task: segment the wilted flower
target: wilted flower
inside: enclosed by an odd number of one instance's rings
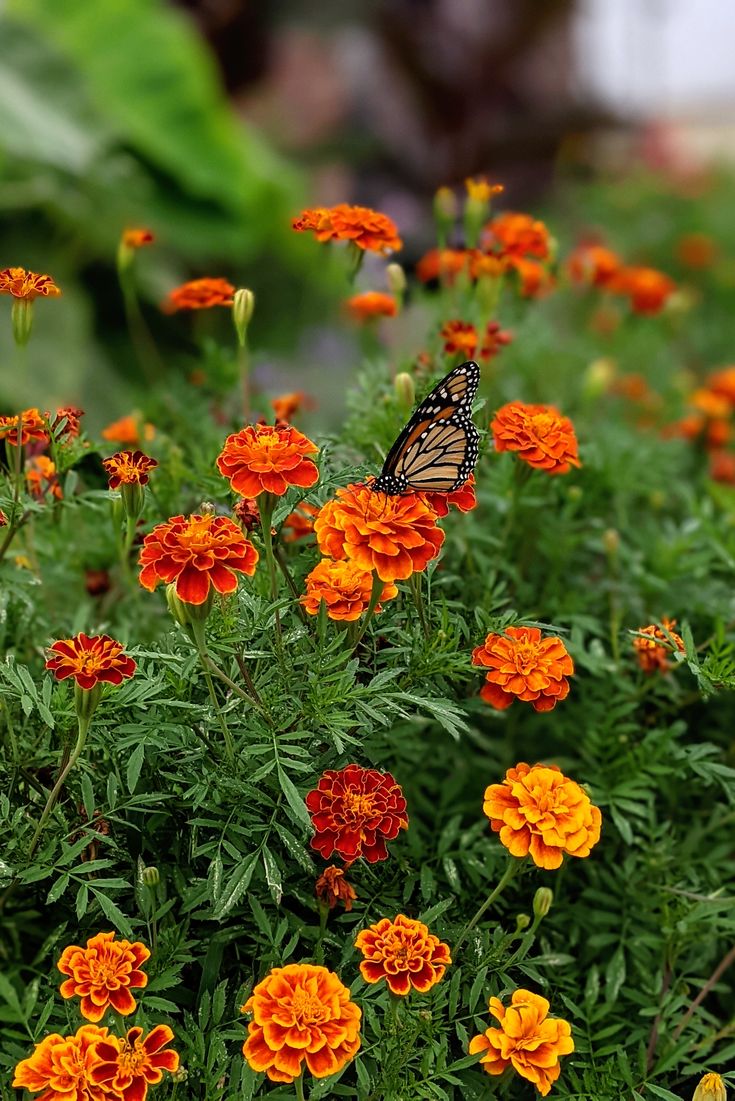
[[[494,708],[501,710],[508,708],[517,699],[531,703],[535,711],[551,711],[558,701],[565,699],[569,691],[568,677],[574,673],[573,662],[561,639],[556,636],[543,638],[539,628],[508,626],[503,634],[489,633],[483,644],[473,649],[472,662],[487,669],[486,681],[479,694]]]
[[[0,294],[6,294],[18,299],[30,302],[34,301],[37,297],[57,297],[61,295],[61,291],[49,275],[35,273],[20,267],[10,267],[0,270]]]
[[[406,804],[401,788],[390,773],[363,768],[355,763],[340,770],[327,770],[320,779],[317,788],[308,793],[305,801],[316,832],[311,844],[326,861],[336,851],[347,864],[363,856],[370,864],[388,857],[386,841],[394,840],[400,831],[408,827]]]
[[[395,317],[398,311],[398,304],[396,299],[393,295],[382,292],[369,291],[353,295],[345,301],[345,310],[354,321],[361,322],[366,322],[379,317]]]
[[[328,618],[339,621],[355,621],[366,611],[370,603],[374,576],[350,560],[336,561],[325,557],[316,565],[305,579],[306,592],[299,600],[309,614],[317,615],[323,601]],[[396,597],[398,590],[394,584],[383,584],[380,599],[384,601]],[[374,610],[378,612],[382,609],[379,603]]]
[[[45,422],[38,408],[31,408],[23,411],[20,415],[10,416],[0,416],[0,439],[6,439],[11,446],[18,447],[18,429],[20,421],[20,443],[22,447],[32,440],[48,442],[48,434]]]
[[[60,993],[66,999],[80,997],[80,1012],[90,1022],[99,1022],[110,1006],[124,1017],[135,1010],[136,1002],[130,990],[145,987],[148,981],[147,975],[139,968],[150,958],[150,950],[140,942],[130,942],[125,939],[115,940],[115,933],[100,933],[87,940],[86,947],[72,945],[65,948],[57,964],[59,971],[69,977],[61,984]]]
[[[134,674],[137,663],[124,652],[123,645],[107,635],[89,636],[81,632],[72,638],[55,641],[49,648],[50,654],[45,667],[53,672],[57,680],[64,680],[72,676],[81,689],[89,691],[102,682],[119,685]],[[113,934],[99,934],[105,939]]]
[[[222,451],[216,461],[220,472],[230,483],[232,489],[242,496],[254,498],[264,491],[281,497],[291,486],[308,488],[318,481],[318,468],[308,456],[318,453],[318,448],[311,440],[291,425],[250,425],[227,437]]]
[[[519,402],[510,402],[498,409],[491,423],[495,447],[498,452],[509,451],[517,452],[520,458],[533,468],[544,470],[550,474],[566,474],[572,466],[579,467],[578,446],[572,422],[552,405],[526,404]]]
[[[299,232],[312,231],[318,241],[345,240],[351,242],[360,249],[386,253],[400,249],[402,245],[395,223],[386,215],[366,207],[340,204],[330,208],[316,208],[304,210],[292,223],[292,228]]]
[[[202,278],[187,282],[170,291],[161,308],[166,313],[170,314],[183,310],[193,310],[206,309],[218,306],[232,306],[236,289],[228,280],[221,278]]]
[[[633,638],[633,644],[640,667],[648,674],[656,672],[665,673],[671,668],[670,655],[674,649],[684,653],[685,647],[683,640],[674,630],[676,620],[663,617],[661,622],[666,631],[654,624],[639,628],[639,635]]]
[[[162,1082],[163,1071],[174,1072],[179,1068],[179,1057],[176,1051],[166,1046],[175,1038],[169,1025],[156,1025],[146,1036],[142,1027],[136,1026],[129,1029],[124,1039],[111,1035],[101,1040],[97,1045],[95,1054],[100,1061],[91,1069],[90,1081],[102,1088],[121,1101],[145,1101],[148,1087]]]
[[[329,865],[322,873],[317,880],[315,886],[315,893],[320,902],[326,902],[330,910],[334,909],[338,902],[342,903],[346,912],[351,912],[353,902],[357,897],[356,891],[346,879],[345,871],[334,865]]]
[[[383,978],[393,994],[404,996],[410,993],[411,989],[424,993],[441,980],[451,960],[449,946],[432,934],[424,923],[399,914],[394,920],[384,918],[358,934],[355,945],[362,953],[364,958],[360,965],[360,972],[367,983],[376,983]]]
[[[64,440],[78,437],[80,433],[80,421],[85,411],[75,406],[66,406],[57,409],[53,421],[48,413],[45,418],[51,422],[51,431],[57,440]]]
[[[233,512],[236,517],[239,524],[245,532],[250,532],[260,527],[261,521],[258,507],[257,500],[253,498],[242,498],[237,501],[233,507]]]
[[[34,1093],[45,1092],[37,1101],[104,1101],[104,1094],[94,1088],[91,1075],[100,1060],[96,1052],[96,1044],[108,1037],[108,1029],[86,1024],[79,1027],[74,1035],[64,1037],[55,1033],[47,1035],[36,1046],[33,1054],[16,1065],[12,1086]]]
[[[43,500],[48,494],[57,499],[62,499],[63,493],[57,475],[56,465],[48,456],[38,455],[30,458],[26,464],[25,473],[26,480],[30,494],[37,500]]]
[[[157,461],[147,456],[139,450],[134,451],[125,450],[103,460],[102,464],[108,475],[108,485],[111,490],[115,490],[124,485],[138,485],[143,486],[148,483],[150,471],[159,465]]]

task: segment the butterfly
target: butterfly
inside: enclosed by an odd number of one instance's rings
[[[471,418],[472,404],[478,388],[480,372],[477,362],[469,361],[456,367],[444,377],[419,405],[390,449],[380,474],[372,484],[371,490],[397,496],[409,492],[452,492],[469,479],[477,459],[479,434]]]

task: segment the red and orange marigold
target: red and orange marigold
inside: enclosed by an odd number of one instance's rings
[[[639,665],[648,674],[657,672],[666,673],[671,667],[670,656],[676,650],[684,654],[686,648],[682,639],[674,630],[677,620],[663,617],[661,622],[665,630],[655,624],[639,628],[639,635],[633,638],[633,645]]]
[[[318,453],[318,448],[310,439],[290,425],[258,425],[245,426],[241,431],[227,437],[222,451],[216,461],[220,472],[230,483],[232,489],[241,496],[254,498],[264,491],[281,497],[291,485],[308,489],[318,481],[318,469],[309,456]]]
[[[54,1033],[47,1035],[36,1046],[33,1055],[17,1064],[11,1086],[36,1094],[45,1091],[36,1101],[105,1101],[108,1092],[93,1085],[91,1074],[100,1061],[96,1051],[97,1044],[108,1037],[108,1029],[86,1024],[79,1027],[74,1035],[64,1036]]]
[[[317,616],[323,601],[328,618],[339,621],[355,621],[366,611],[370,603],[374,576],[349,559],[340,561],[325,558],[318,563],[305,579],[306,592],[299,600],[309,614]],[[383,584],[380,600],[384,601],[394,598],[399,592],[394,584]],[[379,603],[375,608],[376,613],[382,609]]]
[[[539,764],[532,766],[522,762],[507,771],[503,783],[489,785],[485,790],[483,808],[493,831],[498,833],[501,842],[513,856],[520,858],[530,855],[535,865],[548,870],[560,868],[564,855],[586,857],[600,838],[601,814],[582,787],[562,774],[558,767]]]
[[[166,313],[170,314],[183,310],[193,310],[206,309],[218,306],[232,307],[236,288],[228,281],[222,278],[201,278],[196,280],[189,281],[170,291],[161,308]]]
[[[325,902],[330,910],[334,909],[338,902],[342,903],[346,912],[351,912],[353,902],[357,897],[356,891],[348,881],[344,870],[334,865],[330,865],[324,870],[315,883],[315,893],[320,902]]]
[[[490,633],[482,644],[473,650],[472,663],[487,670],[485,683],[480,694],[491,706],[499,710],[507,709],[516,699],[531,703],[535,711],[550,711],[570,693],[567,677],[574,674],[574,664],[561,638],[554,636],[543,638],[539,628],[508,626],[502,634]]]
[[[612,292],[629,298],[632,309],[637,313],[647,315],[657,314],[665,305],[676,288],[676,284],[670,277],[655,269],[647,267],[623,267],[608,281],[607,288]]]
[[[59,297],[62,292],[49,275],[35,273],[20,267],[9,267],[0,270],[0,294],[6,294],[18,299],[32,302],[38,297]]]
[[[238,574],[253,575],[259,556],[254,546],[247,540],[242,531],[230,518],[207,513],[203,515],[193,514],[188,517],[178,515],[158,525],[145,537],[139,559],[141,570],[139,577],[140,585],[152,592],[160,582],[176,585],[176,595],[185,603],[200,605],[206,602],[212,588],[223,595],[237,590]]]
[[[571,420],[552,405],[530,404],[511,402],[498,409],[491,423],[495,448],[498,452],[509,451],[517,452],[520,458],[530,466],[554,475],[567,473],[571,466],[579,467],[578,444]]]
[[[142,423],[142,419],[136,415],[127,415],[105,427],[100,434],[102,438],[110,442],[131,445],[136,448],[142,441],[150,441],[155,435],[155,427],[149,423]]]
[[[362,856],[371,864],[388,857],[386,841],[394,840],[400,831],[409,827],[405,799],[401,788],[390,773],[364,768],[356,764],[351,764],[340,770],[327,770],[319,780],[317,788],[308,793],[305,802],[315,830],[311,845],[327,861],[335,852],[348,864]]]
[[[99,1022],[110,1006],[121,1015],[128,1015],[136,1009],[136,1002],[130,990],[146,987],[148,978],[140,968],[150,957],[150,950],[140,942],[130,942],[125,939],[115,940],[115,933],[100,933],[87,940],[86,947],[72,945],[65,948],[57,964],[58,970],[68,977],[61,985],[60,992],[65,999],[80,997],[80,1012],[89,1022]]]
[[[443,518],[448,514],[450,506],[454,506],[461,512],[466,513],[474,509],[477,504],[474,475],[470,475],[468,481],[456,489],[448,493],[432,492],[422,494],[423,499],[430,509],[435,513],[438,518]]]
[[[335,974],[322,966],[307,964],[290,964],[283,967],[276,967],[255,987],[251,996],[242,1008],[242,1012],[253,1014],[242,1053],[252,1070],[266,1073],[271,1081],[290,1083],[302,1074],[305,1067],[314,1077],[321,1078],[337,1073],[354,1057],[360,1046],[361,1009],[350,1000],[350,992]]]
[[[310,231],[314,233],[317,241],[345,240],[351,242],[360,249],[378,252],[383,254],[400,249],[402,245],[395,223],[386,215],[366,207],[342,204],[329,208],[315,208],[304,210],[292,223],[292,228],[298,232]]]
[[[81,632],[72,638],[55,641],[49,648],[50,654],[45,667],[53,672],[58,681],[73,677],[81,689],[88,691],[101,683],[120,684],[134,674],[137,663],[124,652],[123,645],[107,635],[89,636]],[[102,938],[111,937],[115,934],[99,934]]]
[[[469,1047],[470,1054],[483,1054],[479,1062],[488,1075],[499,1076],[511,1066],[520,1076],[533,1084],[542,1096],[546,1096],[560,1073],[559,1057],[572,1053],[574,1049],[570,1025],[566,1021],[549,1017],[550,1003],[543,997],[527,990],[517,989],[512,994],[510,1006],[506,1009],[498,998],[490,998],[489,1012],[499,1023],[499,1027],[488,1027],[485,1032],[472,1038]]]
[[[622,267],[622,261],[616,253],[607,247],[597,244],[581,244],[569,256],[566,263],[566,267],[570,278],[575,283],[600,287],[606,287]]]
[[[20,421],[20,442],[23,446],[33,440],[48,442],[48,433],[45,420],[37,408],[31,408],[23,411],[20,415],[10,416],[0,416],[0,439],[6,439],[11,446],[18,447],[18,430]]]
[[[438,554],[444,539],[444,533],[436,524],[436,515],[418,494],[391,496],[373,492],[367,485],[353,484],[337,491],[336,498],[325,503],[313,525],[322,555],[338,559],[349,558],[367,572],[375,571],[382,581],[389,582],[406,579],[416,572],[422,572]]]
[[[148,484],[150,471],[158,466],[157,461],[147,456],[139,450],[126,450],[116,453],[102,462],[103,466],[108,475],[108,485],[111,490],[115,490],[122,485],[144,485]]]
[[[550,237],[548,229],[544,223],[527,214],[505,211],[489,222],[485,229],[488,245],[498,254],[511,257],[520,257],[531,256],[540,259],[548,259],[550,254]]]
[[[393,317],[397,315],[398,309],[398,303],[394,296],[384,292],[369,291],[356,294],[347,299],[344,304],[346,312],[353,321],[360,322],[367,322],[380,317]]]
[[[128,1030],[124,1039],[111,1035],[100,1040],[96,1047],[97,1064],[91,1069],[90,1078],[91,1082],[109,1092],[110,1096],[121,1101],[145,1101],[148,1087],[159,1084],[162,1080],[164,1071],[173,1072],[179,1068],[179,1057],[177,1052],[167,1046],[175,1037],[169,1025],[156,1025],[146,1036],[142,1027],[136,1026]]]
[[[377,983],[383,978],[393,994],[404,996],[410,993],[411,989],[424,993],[441,980],[451,961],[449,946],[432,934],[424,923],[399,914],[394,920],[384,918],[358,934],[355,945],[365,957],[360,964],[360,972],[367,983]]]
[[[60,499],[64,496],[58,479],[56,465],[47,455],[38,455],[30,458],[26,464],[25,475],[29,492],[36,500],[42,500],[49,494],[56,499]]]

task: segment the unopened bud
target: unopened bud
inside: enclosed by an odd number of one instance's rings
[[[396,375],[394,382],[394,389],[401,406],[407,410],[411,409],[415,403],[415,386],[413,378],[407,372],[401,372]]]
[[[184,1083],[188,1078],[188,1070],[180,1065],[171,1075],[171,1080],[175,1083]]]
[[[539,887],[535,893],[533,901],[533,911],[536,919],[541,919],[546,916],[549,912],[553,903],[553,892],[550,888],[544,887]]]
[[[567,490],[567,496],[569,500],[575,502],[581,500],[583,496],[583,488],[577,485],[570,485]]]
[[[232,310],[233,320],[238,340],[241,346],[245,344],[247,329],[252,318],[255,304],[255,296],[251,290],[243,288],[237,290],[234,295]]]
[[[13,334],[16,345],[21,347],[27,344],[31,333],[33,318],[33,300],[16,298],[13,302],[11,309],[11,318]]]
[[[601,357],[590,362],[583,374],[583,391],[587,397],[597,397],[609,389],[616,375],[617,365],[614,359],[607,357]]]
[[[434,202],[434,212],[436,220],[453,223],[457,216],[458,210],[458,201],[452,189],[443,185],[435,191]]]
[[[141,879],[145,886],[152,888],[157,887],[160,882],[160,874],[158,868],[155,866],[146,866],[141,873]]]
[[[124,484],[120,487],[121,501],[126,516],[132,521],[138,520],[143,510],[145,501],[145,491],[143,485],[136,483]]]
[[[613,556],[618,553],[621,541],[619,532],[613,528],[607,528],[602,535],[602,542],[606,555]]]
[[[726,1101],[727,1093],[723,1078],[717,1073],[711,1072],[705,1074],[698,1084],[694,1092],[692,1101]]]
[[[386,268],[386,279],[389,290],[395,295],[400,298],[405,292],[407,283],[405,271],[399,263],[395,262],[390,262]]]
[[[516,916],[516,932],[521,932],[528,928],[531,923],[531,917],[527,914],[521,913]]]
[[[176,591],[176,583],[171,583],[166,588],[166,598],[169,610],[178,623],[189,633],[195,625],[202,624],[209,615],[213,604],[214,592],[212,586],[205,601],[198,605],[185,602],[178,595]]]
[[[216,511],[216,506],[211,501],[202,501],[198,510],[199,514],[203,516],[213,516]]]

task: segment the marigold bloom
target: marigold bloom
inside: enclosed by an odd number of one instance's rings
[[[304,1064],[314,1077],[321,1078],[335,1073],[354,1057],[360,1046],[361,1009],[350,1000],[350,992],[333,972],[322,966],[306,964],[290,964],[283,967],[276,967],[255,987],[251,996],[242,1008],[242,1012],[252,1013],[253,1018],[248,1027],[248,1036],[243,1046],[243,1054],[251,1069],[257,1072],[265,1071],[270,1080],[289,1083],[302,1074]]]
[[[142,424],[140,416],[129,415],[123,417],[107,426],[99,433],[103,439],[110,442],[131,445],[135,448],[145,441],[150,441],[155,435],[155,430],[153,425],[149,423]]]
[[[575,283],[601,287],[607,286],[612,278],[616,275],[622,266],[622,260],[614,251],[601,245],[589,244],[578,246],[567,258],[566,266],[570,279]]]
[[[292,223],[292,228],[299,232],[312,231],[318,241],[343,240],[350,241],[360,249],[373,251],[385,254],[401,248],[402,242],[394,222],[386,215],[366,207],[342,204],[329,208],[317,208],[304,210]]]
[[[175,1037],[169,1025],[156,1025],[146,1037],[142,1028],[138,1026],[129,1029],[124,1039],[111,1035],[100,1041],[96,1048],[96,1055],[100,1062],[92,1068],[90,1076],[92,1082],[100,1086],[121,1101],[145,1101],[149,1085],[157,1085],[162,1081],[163,1071],[174,1072],[179,1068],[179,1054],[167,1046]]]
[[[51,422],[51,428],[53,435],[59,440],[79,437],[81,428],[80,423],[81,418],[84,414],[84,410],[73,406],[66,406],[57,409],[53,421],[48,413],[45,418]]]
[[[459,511],[466,513],[474,509],[477,504],[474,475],[470,475],[469,480],[457,489],[448,493],[432,492],[422,494],[423,498],[430,509],[435,513],[438,518],[443,518],[448,514],[450,505],[454,505]]]
[[[674,630],[677,620],[663,617],[661,622],[666,631],[654,624],[639,628],[639,635],[633,638],[633,645],[639,665],[648,675],[655,672],[666,673],[671,667],[670,656],[674,649],[684,653],[685,647],[683,640]]]
[[[731,408],[735,407],[735,366],[729,366],[714,372],[710,373],[707,379],[707,386],[710,391],[727,400]]]
[[[16,1088],[24,1088],[33,1093],[45,1092],[37,1101],[103,1101],[107,1095],[105,1091],[94,1086],[91,1075],[99,1060],[96,1049],[97,1044],[108,1037],[108,1029],[86,1024],[79,1027],[74,1035],[64,1037],[55,1033],[48,1035],[36,1046],[33,1054],[16,1066],[12,1086]]]
[[[63,495],[62,489],[57,477],[56,464],[46,455],[37,455],[28,460],[25,470],[26,481],[30,495],[41,502],[48,494],[57,499],[61,499]]]
[[[369,291],[356,294],[347,299],[344,304],[346,311],[353,321],[360,322],[366,322],[381,317],[395,317],[398,312],[398,303],[393,295],[382,292]]]
[[[520,279],[521,296],[528,298],[539,298],[545,296],[553,290],[555,283],[554,277],[549,270],[536,260],[519,257],[511,257],[511,266],[517,273]]]
[[[327,861],[336,851],[347,864],[363,856],[370,864],[387,858],[386,841],[395,839],[401,829],[408,829],[406,802],[401,788],[390,774],[352,764],[340,770],[327,770],[319,780],[317,788],[308,793],[305,802],[316,832],[310,844]]]
[[[372,492],[368,486],[353,484],[337,491],[336,498],[327,502],[320,511],[314,525],[320,551],[324,556],[338,559],[351,558],[366,571],[375,571],[384,583],[407,579],[413,572],[422,572],[431,560],[437,556],[444,539],[444,533],[436,524],[436,515],[417,494],[390,496]]]
[[[86,691],[103,682],[119,685],[134,674],[137,663],[124,652],[123,645],[107,635],[89,636],[81,632],[72,638],[55,641],[49,648],[50,654],[45,667],[53,672],[58,681],[73,677],[78,685]],[[100,934],[101,937],[111,937],[115,934]]]
[[[144,539],[139,560],[141,571],[139,577],[140,585],[152,592],[160,581],[166,584],[176,583],[176,595],[185,603],[200,605],[207,601],[211,587],[222,595],[236,591],[238,581],[237,573],[253,576],[260,555],[233,520],[224,516],[192,514],[188,517],[178,515],[156,526]]]
[[[115,932],[98,934],[88,940],[85,948],[73,944],[65,948],[57,964],[59,971],[69,977],[61,984],[60,993],[65,998],[81,997],[80,1011],[87,1020],[94,1022],[101,1020],[109,1006],[122,1015],[128,1015],[136,1009],[136,1003],[130,989],[146,987],[148,978],[140,968],[150,957],[150,950],[140,942],[130,942],[125,939],[115,940]]]
[[[571,1037],[571,1027],[567,1021],[548,1017],[550,1003],[543,997],[523,989],[513,991],[510,1006],[506,1009],[498,998],[490,998],[489,1013],[500,1023],[500,1027],[490,1027],[483,1033],[472,1038],[469,1047],[470,1054],[483,1053],[480,1064],[489,1075],[501,1075],[510,1065],[522,1077],[531,1082],[542,1096],[546,1096],[560,1073],[559,1058],[574,1051],[574,1043]]]
[[[512,265],[512,258],[473,248],[467,255],[467,266],[471,279],[478,280],[482,278],[497,279],[506,273]]]
[[[32,302],[38,297],[59,297],[62,292],[49,275],[35,273],[20,267],[10,267],[0,270],[0,294],[5,294],[21,299]]]
[[[270,403],[275,415],[277,421],[290,422],[295,414],[302,409],[310,409],[314,407],[314,401],[303,391],[297,391],[280,395],[274,398]]]
[[[692,392],[687,400],[687,404],[710,418],[725,419],[730,415],[731,409],[730,403],[726,396],[716,392],[708,387],[699,387]]]
[[[480,202],[488,202],[495,196],[504,192],[504,186],[500,184],[490,184],[485,177],[465,178],[465,186],[468,198]]]
[[[357,897],[356,891],[347,880],[343,869],[330,864],[322,873],[317,880],[315,886],[315,894],[320,901],[326,902],[330,910],[334,909],[338,902],[342,903],[346,912],[351,912],[353,902]]]
[[[440,332],[440,337],[444,343],[444,352],[449,355],[460,354],[467,359],[474,358],[477,350],[478,342],[478,335],[476,327],[469,323],[458,320],[451,320],[444,324]]]
[[[489,785],[484,792],[483,811],[488,818],[493,831],[499,833],[499,839],[512,855],[520,858],[530,854],[535,865],[550,871],[561,866],[563,855],[586,857],[600,838],[601,814],[580,785],[563,775],[556,765],[529,765],[522,761],[514,768],[507,770],[503,783]]]
[[[281,526],[281,537],[283,542],[295,542],[314,533],[314,520],[319,514],[319,508],[303,500],[297,505],[295,510],[288,515]]]
[[[712,1072],[708,1072],[702,1077],[699,1082],[692,1097],[692,1101],[726,1101],[727,1093],[724,1080],[719,1074]]]
[[[608,289],[615,293],[628,297],[632,308],[636,313],[651,315],[660,312],[676,288],[674,280],[654,268],[642,267],[622,267],[608,283]]]
[[[364,960],[360,964],[360,970],[366,982],[375,983],[384,978],[392,994],[404,996],[410,993],[411,989],[424,993],[441,980],[451,960],[449,946],[432,934],[424,923],[399,914],[393,921],[384,918],[358,934],[355,945],[363,954]]]
[[[31,408],[23,411],[20,415],[10,416],[0,416],[0,439],[6,439],[11,446],[18,447],[18,429],[20,420],[20,442],[23,447],[31,440],[48,441],[48,434],[44,420],[38,408]]]
[[[416,275],[420,282],[426,283],[438,280],[450,283],[462,272],[468,269],[471,253],[467,250],[445,249],[432,249],[419,259],[415,268]]]
[[[350,560],[336,561],[326,557],[316,565],[305,579],[306,592],[299,600],[309,614],[318,615],[323,600],[328,618],[339,621],[355,621],[367,610],[371,598],[373,575]],[[393,599],[399,592],[394,584],[383,584],[380,600]],[[378,612],[382,610],[379,603],[374,610]]]
[[[245,532],[250,532],[260,527],[261,521],[257,501],[253,498],[242,498],[235,503],[233,508],[233,512],[236,517],[239,524]]]
[[[548,229],[543,222],[523,213],[503,212],[486,226],[485,232],[494,251],[507,256],[520,257],[531,256],[541,259],[547,259],[550,254],[550,237]]]
[[[218,306],[232,307],[236,288],[228,281],[222,278],[202,278],[195,280],[189,281],[170,291],[161,308],[166,313],[170,314],[183,310],[193,310],[206,309]]]
[[[220,472],[230,483],[232,489],[240,495],[253,498],[264,492],[282,496],[291,485],[308,488],[318,481],[318,468],[307,456],[318,453],[318,447],[301,432],[289,425],[259,425],[247,425],[241,431],[227,437],[222,451],[216,461]]]
[[[486,327],[479,354],[481,359],[486,360],[492,359],[501,351],[503,346],[511,344],[513,340],[513,335],[510,331],[502,330],[498,322],[489,322]]]
[[[136,228],[127,228],[123,231],[121,241],[124,246],[131,249],[137,249],[150,244],[154,242],[155,238],[153,233],[150,229],[134,227]]]
[[[542,638],[540,629],[535,627],[506,627],[504,634],[488,634],[484,643],[473,650],[472,663],[487,668],[486,679],[480,694],[493,707],[500,710],[508,708],[516,698],[531,703],[536,711],[550,711],[569,694],[568,677],[574,673],[573,663],[561,639],[556,636]]]
[[[148,483],[150,471],[159,465],[157,461],[147,456],[139,450],[125,450],[103,460],[102,464],[109,477],[108,484],[110,489],[114,490],[123,485],[139,485],[143,486]]]
[[[526,404],[519,402],[510,402],[498,409],[491,423],[495,448],[498,452],[509,451],[517,452],[522,460],[532,467],[554,475],[567,473],[572,465],[579,468],[578,445],[572,422],[552,405]]]
[[[735,485],[735,453],[728,451],[716,449],[710,452],[709,473],[709,477],[714,481],[724,484]]]

